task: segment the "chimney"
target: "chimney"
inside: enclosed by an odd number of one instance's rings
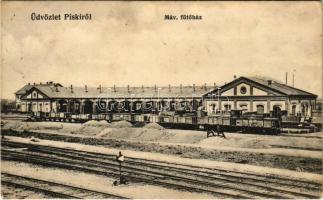
[[[142,85],[142,92],[144,92],[144,85]]]
[[[98,88],[99,89],[99,93],[102,93],[102,90],[101,83]]]
[[[88,89],[86,84],[85,87],[85,92],[88,92]]]
[[[193,84],[193,92],[195,92],[196,91],[195,84]]]
[[[169,83],[168,87],[170,93],[171,91],[171,85]]]
[[[180,93],[182,93],[182,84],[180,84]]]
[[[42,82],[40,82],[40,85],[42,85]]]
[[[73,93],[73,87],[72,83],[70,87],[71,93]]]
[[[268,80],[268,85],[271,85],[272,84],[272,80]]]
[[[288,72],[286,72],[285,75],[285,84],[288,85]]]
[[[234,74],[233,79],[236,79],[238,77],[235,75]]]
[[[205,82],[204,86],[204,90],[207,91],[207,86]]]
[[[157,92],[157,86],[156,85],[154,86],[155,92]]]
[[[116,86],[114,84],[113,89],[115,93],[116,91]]]
[[[130,92],[130,87],[131,86],[127,85],[127,90],[129,94]]]
[[[27,84],[30,85],[30,83]]]
[[[58,87],[58,85],[55,85],[55,91],[58,92],[59,92]]]
[[[33,84],[34,85],[36,85],[35,81]]]

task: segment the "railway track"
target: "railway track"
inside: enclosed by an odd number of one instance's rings
[[[117,195],[86,189],[69,185],[48,181],[22,176],[6,173],[1,172],[1,184],[17,188],[22,188],[28,190],[45,194],[54,198],[75,199],[108,199],[106,198],[113,199],[126,199],[124,197]]]
[[[307,181],[285,179],[287,178],[260,175],[215,169],[200,168],[163,162],[159,162],[134,158],[128,158],[123,167],[123,175],[133,182],[144,182],[157,185],[184,190],[209,193],[217,197],[238,198],[318,198],[321,192],[319,184]],[[66,149],[61,148],[9,142],[3,142],[1,146],[11,148],[28,148],[19,152],[10,150],[2,149],[2,159],[6,159],[15,160],[50,166],[55,166],[80,170],[118,177],[118,165],[115,161],[115,155],[111,155]]]

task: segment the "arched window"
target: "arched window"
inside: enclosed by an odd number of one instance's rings
[[[294,117],[296,114],[296,105],[292,105],[292,113],[291,113]]]
[[[246,104],[240,104],[240,106],[241,110],[246,111],[248,110],[248,105]]]
[[[229,104],[228,104],[224,105],[224,107],[226,112],[231,110],[231,105]]]
[[[211,112],[214,113],[216,112],[217,104],[216,103],[212,103],[211,105],[210,103]]]
[[[257,114],[263,114],[264,112],[264,106],[262,105],[257,105]]]
[[[302,104],[302,107],[301,112],[302,116],[305,116],[306,110],[306,105],[304,104]]]

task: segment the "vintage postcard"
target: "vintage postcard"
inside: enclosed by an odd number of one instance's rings
[[[322,199],[322,156],[322,6],[320,1],[50,1],[7,1],[1,3],[1,199],[51,199],[55,198],[110,199]]]

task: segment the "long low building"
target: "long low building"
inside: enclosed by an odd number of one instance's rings
[[[84,86],[85,87],[63,87],[60,83],[48,82],[44,84],[28,84],[16,92],[17,109],[22,112],[63,112],[89,114],[93,113],[122,112],[127,112],[144,113],[166,111],[193,111],[202,106],[202,95],[215,87],[204,86],[185,86],[179,85],[181,86],[153,87],[129,87],[131,86],[123,87],[102,87],[100,86],[96,88]]]
[[[202,110],[206,111],[208,115],[212,115],[227,112],[233,109],[245,112],[252,112],[260,114],[269,113],[273,115],[298,116],[311,116],[316,104],[317,95],[292,87],[269,78],[251,77],[241,77],[221,86],[197,86],[193,85],[189,86],[168,86],[160,87],[156,86],[150,87],[115,87],[75,87],[73,86],[65,87],[58,83],[50,82],[35,84],[28,84],[16,92],[16,106],[18,111],[23,112],[60,112],[89,114],[94,113],[122,112],[141,113],[157,113],[161,111],[174,111],[193,112],[198,110]]]

